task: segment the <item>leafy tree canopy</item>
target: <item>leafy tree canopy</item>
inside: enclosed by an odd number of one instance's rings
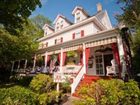
[[[27,21],[27,18],[31,15],[32,11],[34,11],[36,7],[37,6],[41,7],[41,3],[40,0],[0,0],[0,23],[4,25],[7,31],[8,30],[10,32],[16,32],[16,30],[14,29],[21,28],[22,28],[22,23]]]
[[[33,24],[35,24],[39,29],[43,29],[42,28],[46,23],[50,25],[51,25],[52,22],[46,17],[42,15],[40,15],[40,14],[36,16],[31,18],[30,20],[31,20]]]
[[[35,41],[40,35],[40,30],[39,32],[35,25],[33,25],[28,19],[28,24],[22,24],[23,29],[22,31],[16,30],[19,31],[19,35],[11,35],[4,27],[0,27],[0,60],[1,58],[0,63],[0,68],[5,68],[7,65],[8,64],[12,61],[18,60],[20,59],[32,57],[32,55],[37,49],[38,45],[36,41]]]
[[[123,14],[117,16],[117,18],[119,21],[123,21],[126,25],[133,27],[131,26],[136,27],[140,26],[140,0],[118,0],[118,4],[119,3],[123,4],[123,7],[121,7],[123,11]]]

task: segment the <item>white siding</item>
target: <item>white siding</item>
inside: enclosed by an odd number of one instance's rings
[[[95,27],[97,26],[92,23],[88,23],[90,24],[87,24],[83,26],[79,27],[75,29],[70,30],[59,35],[60,36],[53,37],[44,41],[43,41],[39,43],[44,43],[44,45],[47,41],[48,42],[48,46],[53,46],[55,41],[55,39],[59,39],[59,38],[63,37],[63,42],[66,42],[74,39],[72,37],[73,33],[77,33],[82,31],[80,30],[84,30],[84,36],[86,36],[94,34],[98,32],[99,31],[97,27]]]

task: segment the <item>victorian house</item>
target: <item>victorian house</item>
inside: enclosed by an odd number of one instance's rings
[[[44,35],[42,38],[38,39],[39,45],[38,51],[36,52],[35,56],[33,69],[35,69],[38,57],[42,57],[44,63],[43,64],[44,69],[43,70],[50,73],[62,73],[62,74],[67,76],[72,79],[71,88],[71,92],[74,93],[77,87],[84,78],[89,78],[96,79],[104,77],[107,77],[111,75],[121,78],[124,76],[125,70],[125,63],[123,57],[125,54],[124,50],[124,46],[122,42],[122,40],[117,28],[112,27],[110,20],[110,19],[106,10],[102,10],[102,6],[101,4],[97,4],[97,13],[91,16],[81,7],[80,6],[76,6],[72,12],[72,14],[74,18],[74,22],[69,21],[66,17],[60,14],[59,13],[53,23],[53,27],[47,24],[43,25]]]

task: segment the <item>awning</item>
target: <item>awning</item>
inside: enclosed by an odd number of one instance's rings
[[[111,44],[112,43],[116,43],[117,41],[116,37],[112,37],[108,38],[99,40],[86,43],[85,47],[86,45],[86,49],[88,47],[93,47],[103,45]]]

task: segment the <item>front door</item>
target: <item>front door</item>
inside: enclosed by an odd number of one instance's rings
[[[103,76],[105,74],[104,69],[104,65],[103,54],[99,54],[101,55],[97,55],[95,56],[96,68],[96,75],[100,75]]]
[[[113,58],[113,54],[105,54],[104,57],[104,62],[105,74],[105,76],[107,72],[106,69],[107,66],[111,66],[111,61]]]

